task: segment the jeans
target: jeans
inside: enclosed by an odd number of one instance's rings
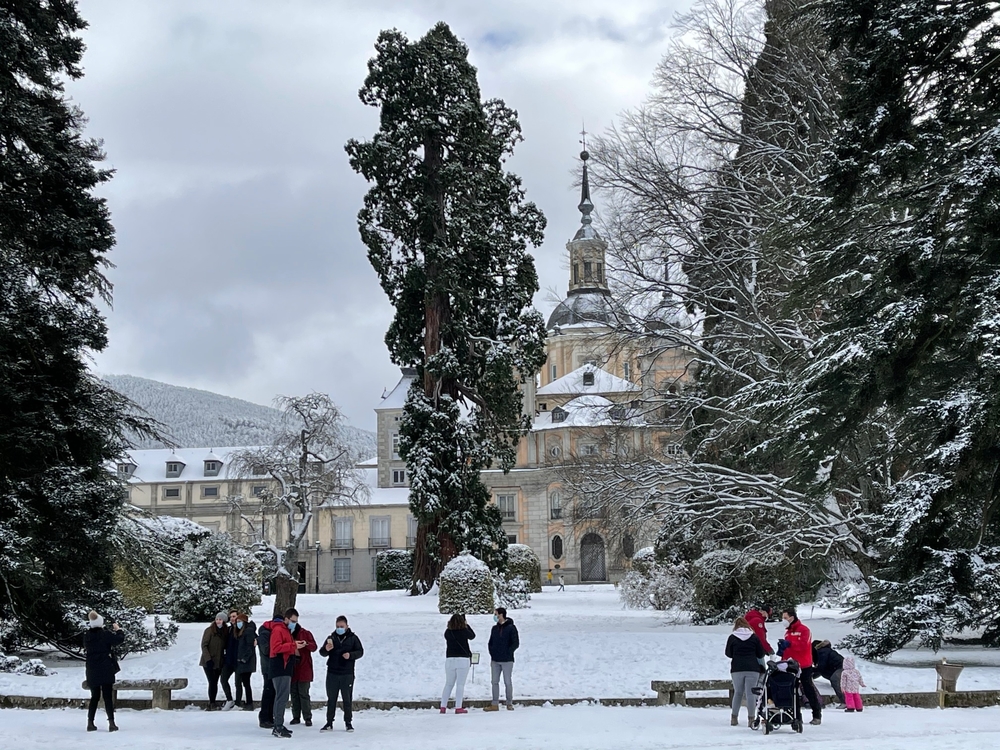
[[[445,661],[446,681],[441,701],[441,707],[446,708],[453,689],[455,687],[455,709],[463,708],[464,689],[466,680],[471,667],[471,660],[466,657],[448,657]]]
[[[300,717],[308,721],[312,720],[312,713],[310,693],[310,688],[311,682],[305,681],[291,683],[291,693],[292,715],[293,719],[300,719]]]
[[[220,670],[211,668],[207,664],[203,667],[208,683],[208,695],[210,706],[217,706],[218,685],[219,687]]]
[[[235,668],[228,665],[223,665],[220,672],[221,684],[227,701],[233,701],[233,696],[229,680],[235,673]]]
[[[501,662],[491,661],[492,693],[492,701],[493,705],[499,705],[499,696],[500,694],[499,683],[501,672],[504,679],[507,705],[512,705],[513,698],[512,679],[512,670],[515,662]]]
[[[337,698],[339,693],[342,699],[345,724],[351,726],[353,715],[352,710],[353,690],[355,674],[334,674],[328,672],[326,679],[326,688],[328,700],[327,704],[326,721],[331,725],[335,719]]]
[[[114,723],[113,684],[90,686],[91,695],[88,713],[88,722],[93,723],[98,706],[99,700],[103,697],[106,712],[109,722]]]
[[[236,673],[236,702],[241,704],[245,692],[247,703],[252,705],[253,701],[251,682],[251,677],[252,673],[248,672]]]
[[[811,708],[813,718],[820,718],[822,713],[822,700],[817,691],[814,684],[810,668],[802,668],[801,680],[802,690]]]
[[[845,703],[847,708],[859,711],[863,710],[863,705],[860,693],[845,693]]]
[[[289,698],[291,686],[291,675],[271,677],[275,692],[274,705],[274,717],[273,722],[275,728],[279,728],[284,727],[284,715],[286,706]]]
[[[842,669],[837,669],[830,678],[830,682],[833,687],[839,703],[843,704],[846,703],[845,696],[841,686]]]
[[[274,715],[275,687],[269,675],[263,674],[263,687],[258,717],[260,723],[273,723]]]
[[[734,687],[732,702],[732,717],[738,717],[742,703],[745,699],[749,719],[753,719],[755,715],[755,706],[756,698],[752,691],[760,682],[760,672],[742,671],[731,673]]]

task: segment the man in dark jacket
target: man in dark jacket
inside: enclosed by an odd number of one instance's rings
[[[814,677],[822,677],[830,681],[836,694],[838,703],[845,705],[846,701],[841,686],[844,658],[832,648],[831,642],[827,640],[821,641],[812,641],[813,657],[813,669]]]
[[[508,618],[506,608],[498,607],[495,611],[494,619],[496,624],[492,628],[488,646],[491,659],[492,693],[492,704],[483,710],[490,712],[499,711],[499,681],[502,673],[504,679],[507,710],[513,711],[512,671],[514,664],[514,653],[519,646],[519,635],[512,619]]]
[[[364,656],[364,651],[361,641],[349,628],[346,616],[341,615],[337,618],[335,631],[329,635],[324,644],[317,653],[328,660],[326,686],[328,699],[326,724],[319,731],[331,731],[335,718],[338,692],[342,699],[346,731],[353,732],[352,718],[352,704],[355,675],[354,663]]]
[[[261,627],[270,631],[269,645],[270,661],[270,674],[275,694],[273,720],[272,736],[284,738],[290,737],[291,733],[284,725],[284,714],[290,693],[291,679],[295,664],[294,658],[296,646],[287,626],[291,616],[297,616],[297,611],[290,607],[283,616],[276,615],[274,619]]]
[[[271,631],[268,623],[264,623],[257,632],[257,644],[260,656],[260,665],[263,682],[263,687],[259,712],[258,716],[260,728],[272,729],[274,725],[274,717],[273,713],[275,693],[270,671],[270,654],[269,647]]]

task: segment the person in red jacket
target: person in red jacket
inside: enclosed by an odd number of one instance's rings
[[[311,655],[318,647],[312,633],[299,625],[299,618],[297,614],[290,617],[288,627],[296,645],[296,661],[291,682],[292,725],[298,725],[303,718],[306,727],[312,727],[312,714],[310,692],[311,683],[314,678],[313,665]]]
[[[756,636],[763,646],[766,655],[770,655],[774,653],[773,649],[767,641],[766,622],[773,612],[773,607],[769,604],[761,604],[746,613],[745,618]]]
[[[287,626],[293,616],[297,618],[298,612],[291,607],[283,615],[276,613],[272,620],[262,626],[269,631],[270,674],[275,693],[274,704],[272,737],[291,738],[291,733],[284,725],[284,714],[291,687],[291,680],[294,669],[294,658],[297,648]]]
[[[812,672],[813,662],[811,632],[798,618],[795,608],[789,607],[782,610],[782,618],[787,629],[785,637],[778,642],[778,655],[786,660],[794,659],[802,669],[800,678],[803,692],[810,705],[813,717],[810,724],[815,725],[821,725],[822,701],[813,683]]]

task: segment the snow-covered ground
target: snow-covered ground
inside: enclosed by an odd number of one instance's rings
[[[730,727],[727,709],[699,709],[674,707],[612,708],[593,706],[527,708],[491,715],[476,710],[465,716],[441,715],[432,711],[366,711],[355,714],[355,734],[345,734],[339,721],[333,734],[320,734],[317,728],[294,727],[294,737],[287,747],[320,747],[425,750],[445,748],[473,748],[477,750],[579,750],[625,748],[632,750],[697,749],[751,746],[797,747],[820,742],[824,750],[855,750],[866,747],[881,750],[966,750],[996,747],[1000,739],[1000,709],[923,709],[881,708],[854,715],[828,712],[821,727],[807,726],[804,735],[794,735],[786,728],[767,738],[744,727]],[[85,713],[77,709],[38,711],[8,710],[1,713],[0,749],[7,750],[98,748],[140,750],[214,750],[231,746],[245,750],[286,746],[256,726],[255,717],[242,712],[210,713],[199,711],[121,711],[116,719],[122,730],[116,734],[105,734],[106,724],[98,716],[99,733],[85,733]]]
[[[730,668],[723,652],[729,626],[672,625],[660,612],[623,610],[612,586],[578,586],[561,593],[549,588],[532,598],[530,609],[510,612],[520,631],[521,643],[514,672],[515,695],[522,697],[551,698],[583,698],[652,697],[651,679],[725,679]],[[445,617],[436,612],[436,597],[409,597],[397,592],[299,596],[300,622],[320,639],[332,631],[337,614],[346,614],[367,651],[358,665],[355,697],[382,700],[437,699],[443,683]],[[951,648],[936,655],[926,650],[904,649],[885,664],[859,663],[870,692],[934,691],[936,679],[932,664],[942,656],[968,666],[959,679],[959,689],[1000,689],[1000,652],[973,647]],[[182,625],[176,646],[167,651],[124,659],[120,678],[187,676],[191,685],[177,697],[205,698],[205,679],[198,666],[200,637],[205,624]],[[0,674],[0,694],[85,698],[81,663],[61,660],[46,660],[59,674],[45,678]],[[802,607],[799,613],[816,638],[838,641],[852,629],[839,612]],[[479,635],[472,648],[483,653],[483,660],[467,690],[468,698],[489,698],[487,641],[492,619],[488,616],[475,616],[469,622]],[[259,626],[271,610],[270,599],[253,612]],[[768,624],[772,642],[780,635],[779,623]],[[317,701],[326,698],[320,683],[312,690]],[[260,674],[254,676],[254,690],[259,695]],[[831,692],[827,682],[820,680],[820,691]],[[0,714],[5,723],[9,713]]]

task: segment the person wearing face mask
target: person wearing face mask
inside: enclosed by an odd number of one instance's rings
[[[208,683],[209,711],[215,711],[220,709],[217,700],[219,681],[223,664],[228,637],[228,614],[220,611],[216,616],[214,622],[207,627],[202,636],[200,665],[204,670]]]
[[[820,725],[822,717],[822,701],[815,687],[812,676],[813,658],[811,635],[810,629],[800,621],[794,608],[790,607],[782,610],[782,619],[786,629],[785,635],[778,643],[778,655],[785,660],[794,659],[801,668],[800,680],[803,692],[811,707],[813,717],[810,725]]]
[[[253,711],[254,707],[251,683],[251,675],[256,672],[257,662],[257,656],[256,625],[246,614],[240,613],[237,617],[235,629],[237,648],[236,685],[236,705],[241,707],[245,711]]]
[[[310,691],[310,687],[314,677],[312,658],[311,654],[317,650],[317,644],[312,633],[300,625],[298,615],[294,615],[289,623],[289,629],[296,644],[296,663],[292,674],[291,691],[292,719],[289,725],[298,725],[304,719],[306,727],[312,727],[312,713]]]
[[[513,711],[512,671],[514,664],[514,653],[519,646],[519,635],[512,619],[508,618],[506,608],[498,607],[495,611],[494,620],[496,624],[493,626],[488,644],[488,648],[491,658],[492,696],[492,704],[483,710],[489,712],[499,711],[499,681],[502,673],[504,679],[507,711]]]
[[[220,681],[226,697],[226,702],[222,710],[227,711],[232,710],[236,704],[233,697],[230,680],[236,673],[238,658],[237,627],[238,610],[230,609],[228,616],[227,640],[220,677]]]
[[[328,660],[326,687],[328,699],[326,717],[326,722],[321,731],[331,731],[335,717],[338,692],[342,699],[346,731],[353,732],[352,718],[353,720],[352,704],[355,675],[354,663],[364,655],[364,650],[360,639],[350,630],[346,616],[340,615],[336,621],[336,629],[327,639],[318,652]]]
[[[274,692],[272,725],[272,736],[280,738],[290,738],[292,734],[284,725],[284,715],[290,692],[292,675],[294,670],[294,658],[297,648],[288,627],[293,617],[297,619],[298,613],[294,608],[290,608],[282,615],[276,612],[273,619],[262,626],[262,630],[268,630],[269,672]]]

